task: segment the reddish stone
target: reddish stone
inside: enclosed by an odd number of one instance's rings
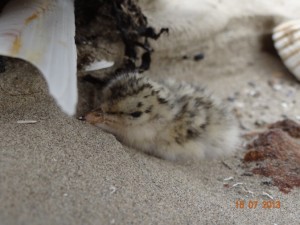
[[[269,126],[269,130],[260,134],[257,139],[256,139],[247,147],[249,151],[244,155],[244,163],[256,162],[255,167],[251,172],[262,175],[273,178],[273,183],[283,192],[286,193],[290,192],[293,187],[300,187],[300,142],[295,137],[300,137],[300,126],[292,120],[285,120],[276,123]]]
[[[277,128],[282,130],[286,132],[292,137],[296,138],[300,138],[300,128],[299,123],[298,125],[295,121],[288,119],[284,119],[286,120],[280,121],[270,125],[269,128],[269,129],[273,129]]]

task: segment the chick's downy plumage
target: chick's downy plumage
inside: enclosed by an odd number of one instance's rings
[[[235,122],[230,113],[215,99],[208,94],[202,88],[185,83],[172,80],[168,80],[158,83],[138,74],[132,73],[122,75],[115,79],[104,89],[100,107],[85,116],[87,121],[115,135],[119,140],[127,145],[162,158],[170,160],[193,159],[213,158],[223,155],[227,155],[235,150],[238,139],[238,130]]]

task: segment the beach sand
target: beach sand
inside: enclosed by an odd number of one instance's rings
[[[245,150],[242,144],[234,156],[224,159],[187,164],[178,164],[150,156],[124,146],[116,140],[114,136],[81,121],[74,117],[69,117],[62,113],[49,94],[44,80],[36,69],[23,61],[10,59],[6,64],[6,72],[0,75],[0,225],[22,224],[26,225],[49,224],[71,225],[76,224],[192,224],[300,224],[300,189],[295,188],[287,194],[282,193],[272,183],[270,178],[249,173],[249,167],[242,162]],[[182,5],[179,0],[166,4],[167,0],[140,3],[151,23],[156,27],[165,26],[170,27],[170,34],[156,41],[151,69],[144,74],[155,79],[170,77],[204,85],[236,111],[240,118],[241,134],[262,128],[264,124],[272,123],[287,117],[296,120],[300,118],[300,110],[296,105],[300,96],[299,83],[284,67],[280,60],[273,54],[269,37],[272,28],[282,21],[298,17],[300,9],[300,2],[296,0],[252,1],[247,3],[236,0],[217,1],[213,0],[191,1],[190,5]],[[264,204],[269,201],[280,201],[280,208],[264,209]],[[206,58],[196,62],[193,57],[202,52]],[[20,120],[33,120],[37,123],[16,123]],[[241,200],[246,204],[242,209]],[[257,200],[257,207],[252,205]]]

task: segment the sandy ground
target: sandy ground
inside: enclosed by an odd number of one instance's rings
[[[294,189],[288,194],[281,193],[277,188],[269,184],[270,178],[249,174],[247,168],[242,161],[244,151],[242,145],[235,156],[224,160],[206,161],[185,165],[173,163],[149,156],[124,146],[111,135],[74,118],[68,117],[62,113],[48,94],[46,85],[39,73],[29,64],[16,60],[8,60],[6,73],[0,74],[0,225],[23,224],[27,225],[45,224],[217,224],[300,224],[300,189]],[[197,4],[178,6],[180,1],[175,1],[171,7],[161,0],[155,5],[146,2],[144,7],[151,22],[157,25],[170,25],[171,29],[170,35],[160,40],[156,47],[155,57],[150,71],[144,73],[157,79],[169,76],[205,85],[232,107],[240,117],[241,133],[260,128],[265,124],[287,117],[297,120],[300,115],[297,103],[300,96],[299,84],[285,69],[278,58],[268,51],[268,41],[262,41],[275,24],[287,18],[296,17],[300,9],[300,3],[296,1],[253,1],[246,3],[239,1],[201,1]],[[264,201],[272,200],[263,193],[268,194],[281,203],[281,208],[263,209]],[[193,56],[200,52],[205,53],[205,59],[201,61],[194,61]],[[36,124],[18,124],[17,120],[37,120]],[[236,207],[236,200],[245,201],[245,208]],[[254,210],[248,203],[256,200],[258,204]],[[169,17],[161,16],[170,11],[178,16],[168,13]],[[181,59],[185,55],[189,59]]]

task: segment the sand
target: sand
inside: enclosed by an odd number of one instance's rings
[[[0,75],[0,225],[22,224],[26,225],[47,224],[187,224],[300,224],[300,189],[294,189],[285,195],[269,182],[270,178],[249,174],[242,160],[245,151],[242,146],[234,156],[226,159],[199,162],[186,165],[169,162],[144,154],[124,146],[111,135],[83,122],[63,114],[48,93],[46,85],[41,75],[30,65],[18,60],[8,60],[6,72]],[[269,49],[268,41],[262,41],[270,32],[273,26],[286,19],[295,18],[300,10],[300,2],[296,0],[253,1],[246,3],[236,0],[218,1],[214,0],[190,1],[193,6],[181,5],[179,0],[166,4],[167,0],[160,0],[154,4],[149,1],[142,4],[150,21],[157,26],[169,26],[171,31],[169,36],[165,36],[154,45],[156,50],[150,71],[144,73],[157,79],[171,76],[180,79],[205,85],[240,114],[241,133],[252,131],[267,123],[271,123],[286,117],[299,120],[300,111],[295,100],[299,99],[299,84]],[[281,203],[280,208],[263,209],[264,201],[272,201],[265,192]],[[205,54],[204,60],[194,61],[192,57],[200,52]],[[29,124],[18,124],[18,120],[34,120],[38,122]],[[236,207],[236,200],[245,201],[245,208]],[[250,208],[255,200],[258,204],[255,209]],[[182,59],[185,54],[189,59]]]

